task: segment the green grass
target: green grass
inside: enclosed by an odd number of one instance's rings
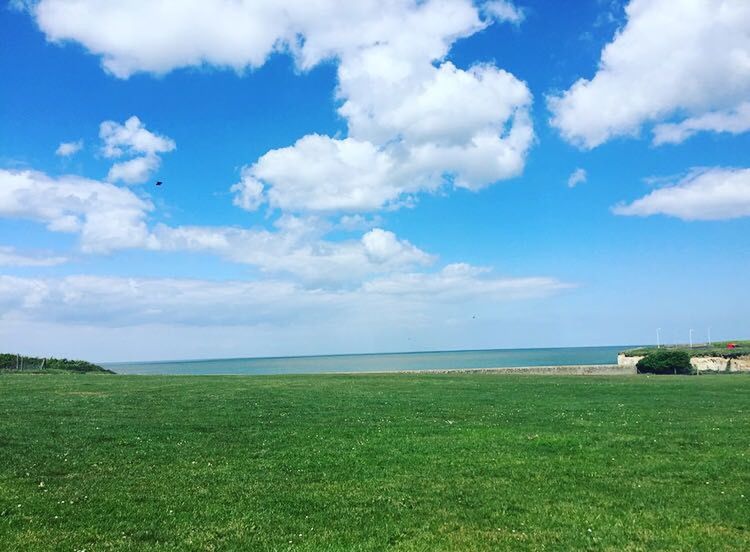
[[[395,550],[403,551],[566,550],[750,550],[750,376],[588,377],[404,374],[246,377],[142,377],[86,375],[0,375],[0,550],[289,550],[322,551]]]
[[[710,346],[705,344],[694,345],[691,349],[688,345],[673,345],[661,346],[660,349],[654,346],[632,349],[622,352],[627,356],[644,356],[658,350],[670,350],[683,351],[687,353],[692,357],[707,356],[715,356],[727,358],[736,358],[750,355],[750,340],[734,340],[736,341],[716,342]],[[736,349],[730,349],[727,348],[727,343],[735,343]]]

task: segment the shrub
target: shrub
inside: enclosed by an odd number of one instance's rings
[[[693,374],[694,370],[690,362],[690,356],[685,351],[678,351],[662,350],[650,353],[638,361],[636,366],[639,373],[668,374]]]

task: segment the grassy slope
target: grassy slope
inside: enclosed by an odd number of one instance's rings
[[[661,350],[675,350],[687,352],[691,357],[698,356],[716,356],[728,358],[734,358],[750,355],[750,340],[737,340],[731,342],[737,346],[735,349],[727,349],[726,345],[730,342],[718,342],[713,344],[713,346],[701,345],[697,345],[691,348],[687,345],[667,346],[662,346]],[[658,350],[657,347],[642,347],[622,352],[627,356],[642,356]]]
[[[0,550],[404,550],[749,550],[750,542],[750,377],[580,377],[463,375],[391,375],[252,377],[0,376]]]

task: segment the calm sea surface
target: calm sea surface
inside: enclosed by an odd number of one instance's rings
[[[450,369],[523,367],[561,365],[614,364],[618,353],[629,346],[608,346],[600,347],[553,348],[401,353],[291,357],[259,358],[213,359],[202,360],[113,363],[102,364],[120,374],[147,374],[220,375],[243,374],[249,375],[302,374],[340,372],[359,372]]]

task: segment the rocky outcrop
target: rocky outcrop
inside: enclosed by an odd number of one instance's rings
[[[750,357],[729,358],[719,357],[692,357],[691,364],[699,373],[724,372],[750,372]]]
[[[717,357],[693,357],[690,361],[692,366],[698,373],[711,372],[725,372],[730,370],[730,366],[731,360],[727,358]]]
[[[737,358],[728,358],[717,356],[697,356],[690,359],[691,364],[699,373],[738,372],[750,372],[750,356],[745,356]],[[622,353],[618,355],[617,363],[619,367],[635,369],[638,362],[644,356],[628,356]]]
[[[617,362],[618,366],[635,369],[637,362],[645,357],[642,356],[628,356],[622,353],[620,353],[617,358]]]

